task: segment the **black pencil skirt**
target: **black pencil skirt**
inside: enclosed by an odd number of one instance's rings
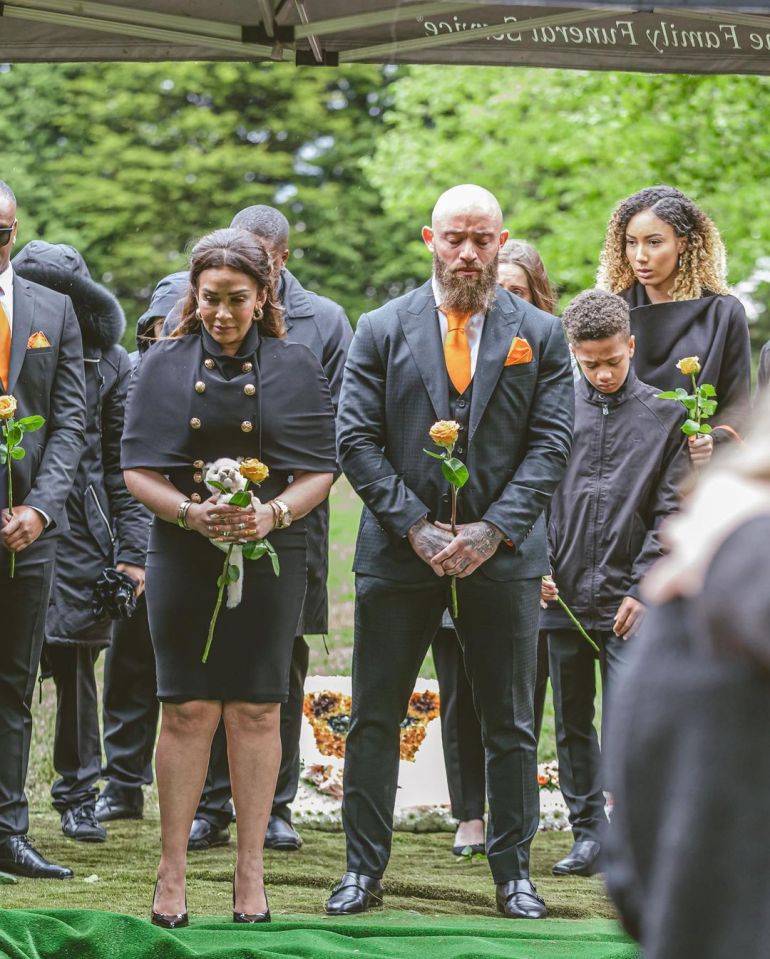
[[[157,664],[157,692],[159,701],[175,703],[197,700],[232,700],[262,703],[283,703],[288,699],[290,661],[304,596],[306,580],[306,553],[304,528],[272,532],[269,538],[280,559],[280,576],[276,577],[268,556],[254,561],[244,560],[242,601],[235,609],[228,609],[224,597],[207,663],[201,662],[217,594],[217,582],[226,554],[198,534],[156,519],[152,525],[146,567],[146,593],[151,636]]]

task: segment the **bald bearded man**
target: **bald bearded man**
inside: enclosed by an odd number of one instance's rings
[[[540,577],[548,572],[543,510],[565,470],[571,442],[573,391],[569,354],[559,321],[496,286],[498,251],[508,237],[497,198],[479,186],[461,185],[442,194],[421,236],[433,256],[433,277],[420,288],[360,318],[347,361],[338,416],[339,464],[365,503],[355,553],[356,599],[352,718],[346,749],[343,810],[348,869],[325,905],[328,914],[352,914],[382,904],[381,880],[389,858],[399,759],[399,727],[425,654],[449,603],[450,576],[456,576],[460,611],[455,621],[482,728],[488,783],[487,857],[497,889],[498,911],[511,918],[542,918],[547,909],[529,879],[529,847],[539,822],[533,711]],[[424,452],[433,422],[453,418],[461,427],[455,453],[470,468],[470,481],[460,492],[457,535],[450,532],[450,489],[439,467]]]

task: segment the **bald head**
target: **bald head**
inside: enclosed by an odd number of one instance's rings
[[[491,219],[498,233],[502,226],[502,212],[499,203],[493,194],[482,187],[472,184],[463,184],[451,188],[443,193],[436,202],[432,215],[432,222],[433,230],[437,229],[438,224],[459,215],[481,215]]]

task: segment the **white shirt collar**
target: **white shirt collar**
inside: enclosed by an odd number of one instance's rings
[[[10,261],[6,268],[0,275],[0,289],[2,290],[4,297],[12,293],[14,271]]]

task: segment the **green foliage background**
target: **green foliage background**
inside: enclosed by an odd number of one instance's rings
[[[511,233],[536,242],[565,300],[592,283],[608,215],[619,199],[647,184],[667,181],[685,190],[711,213],[722,230],[730,256],[732,284],[748,279],[770,246],[770,193],[764,183],[770,155],[770,79],[753,77],[703,77],[461,67],[299,69],[287,64],[121,64],[6,65],[0,69],[0,177],[9,181],[19,196],[20,242],[35,238],[72,243],[84,254],[93,274],[120,295],[132,327],[158,278],[183,266],[189,242],[210,229],[228,224],[234,212],[251,203],[269,203],[283,209],[293,226],[291,267],[305,285],[342,302],[354,322],[359,313],[425,279],[431,262],[418,236],[439,191],[457,182],[478,181],[499,195]],[[757,344],[770,336],[767,310],[754,326]]]

